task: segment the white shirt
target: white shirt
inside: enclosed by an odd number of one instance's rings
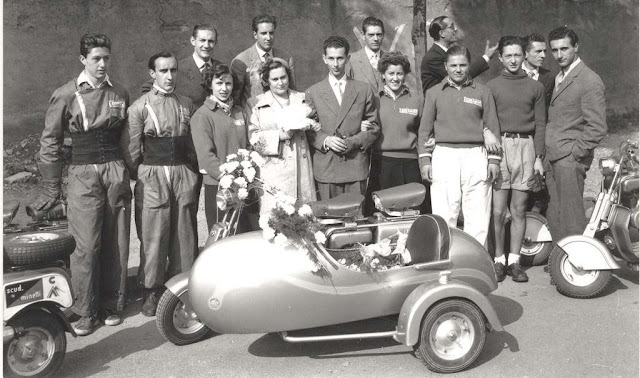
[[[77,84],[79,86],[83,83],[87,83],[94,89],[96,89],[95,85],[92,82],[89,77],[84,70],[83,70],[79,76],[78,75]],[[109,85],[109,86],[113,86],[109,79],[109,75],[105,75],[105,79],[99,84],[98,88],[101,88],[105,83]]]
[[[341,104],[342,98],[343,95],[346,87],[347,79],[346,74],[343,74],[342,78],[338,79],[333,76],[330,72],[329,77],[329,82],[338,102]],[[339,88],[338,83],[340,83],[340,87]]]
[[[207,63],[211,64],[211,60],[207,61],[205,61],[199,56],[194,52],[193,55],[194,63],[195,61],[196,65],[200,71],[201,72],[203,71],[204,67],[205,64]]]
[[[581,60],[578,56],[574,61],[566,70],[565,72],[564,68],[561,72],[564,72],[563,79],[569,74],[571,70],[577,66],[581,61]]]
[[[261,61],[264,62],[266,61],[264,55],[268,53],[272,59],[273,57],[273,55],[272,50],[267,52],[260,48],[258,44],[256,42],[256,48]]]
[[[376,51],[378,52],[374,52],[367,46],[365,46],[365,52],[369,60],[373,67],[377,70],[377,62],[379,61],[380,55],[380,50]],[[374,62],[376,63],[375,67],[373,63]]]
[[[537,81],[539,80],[539,68],[536,67],[532,69],[528,69],[526,65],[524,64],[522,64],[522,68],[527,74],[529,76],[533,79]],[[530,72],[533,72],[533,75],[529,75]]]

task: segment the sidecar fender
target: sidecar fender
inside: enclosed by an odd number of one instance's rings
[[[184,272],[176,275],[170,279],[165,283],[166,288],[179,298],[183,302],[187,308],[191,308],[188,292],[188,288],[189,278],[190,272]]]
[[[422,321],[427,312],[433,305],[442,300],[458,298],[469,300],[479,307],[493,330],[498,331],[502,331],[503,329],[496,312],[493,306],[485,295],[465,282],[454,279],[452,279],[445,283],[437,282],[426,283],[418,287],[408,296],[403,305],[398,319],[397,332],[393,339],[404,345],[411,346],[417,344],[420,334]]]
[[[569,261],[576,267],[585,270],[599,270],[620,269],[619,265],[613,258],[605,244],[599,240],[588,236],[580,235],[573,235],[564,238],[558,242],[557,246],[561,248],[567,253]]]

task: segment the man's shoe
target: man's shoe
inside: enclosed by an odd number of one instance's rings
[[[85,336],[90,334],[93,332],[95,325],[97,321],[97,316],[88,316],[86,317],[82,317],[72,326],[74,330],[78,336]]]
[[[508,275],[512,276],[513,281],[516,282],[528,282],[528,276],[519,264],[520,263],[513,263],[508,266],[506,270],[507,274]]]
[[[111,310],[105,310],[103,316],[103,320],[105,325],[110,326],[114,326],[118,325],[122,323],[122,318],[118,311]]]
[[[142,303],[141,311],[144,316],[150,317],[155,316],[158,303],[160,295],[161,295],[159,290],[149,290],[147,294],[143,304]]]
[[[494,263],[494,267],[496,274],[497,280],[498,282],[502,282],[505,278],[506,277],[506,273],[504,264],[497,262],[499,263]]]

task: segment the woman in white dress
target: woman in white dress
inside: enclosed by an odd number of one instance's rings
[[[248,130],[249,140],[255,150],[267,159],[259,172],[266,188],[273,188],[306,203],[317,200],[310,153],[305,130],[319,130],[320,124],[308,118],[311,108],[305,104],[305,94],[289,88],[291,73],[286,62],[278,58],[265,62],[260,73],[265,93],[252,98],[248,101],[249,115],[249,126]],[[268,215],[275,206],[275,196],[265,190],[261,198],[260,215]]]

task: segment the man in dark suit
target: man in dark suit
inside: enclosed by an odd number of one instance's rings
[[[347,78],[345,67],[348,60],[349,45],[345,37],[331,36],[324,42],[323,59],[329,70],[328,77],[310,87],[306,93],[306,101],[312,109],[312,116],[322,125],[319,132],[308,131],[309,140],[314,149],[313,160],[313,169],[320,199],[328,199],[346,192],[365,193],[367,180],[369,173],[369,149],[379,135],[378,111],[371,85]],[[368,121],[369,127],[362,127],[362,121]]]
[[[221,62],[213,58],[213,52],[217,43],[217,30],[213,25],[207,24],[197,24],[194,28],[190,41],[194,49],[193,54],[179,61],[176,81],[177,85],[174,92],[190,98],[197,109],[204,103],[207,93],[202,84],[204,72],[221,63]],[[142,85],[141,92],[144,94],[153,88],[153,78]]]
[[[232,61],[230,67],[234,75],[234,80],[237,80],[233,88],[233,98],[236,104],[244,107],[248,99],[264,92],[261,84],[260,71],[264,62],[268,59],[276,57],[282,59],[288,63],[291,74],[289,88],[296,89],[295,82],[294,60],[292,56],[287,52],[274,47],[275,39],[275,32],[277,24],[275,17],[268,15],[262,15],[255,17],[252,21],[252,27],[256,43],[236,56]]]
[[[550,31],[548,39],[553,56],[560,66],[561,70],[555,78],[555,87],[551,99],[546,134],[546,157],[545,162],[546,180],[550,196],[550,201],[547,216],[553,240],[557,241],[569,235],[582,234],[587,224],[584,214],[583,201],[584,179],[593,159],[594,150],[607,133],[605,94],[605,88],[600,77],[583,63],[578,55],[578,36],[574,31],[565,27],[559,27]]]
[[[447,56],[446,52],[450,46],[458,41],[456,34],[458,29],[450,18],[446,16],[438,16],[430,23],[429,30],[429,35],[434,39],[434,43],[424,56],[421,63],[421,77],[423,93],[428,89],[439,83],[448,75],[444,65]],[[489,68],[488,61],[496,54],[498,44],[492,47],[487,39],[487,42],[483,59],[473,60],[470,66],[468,74],[470,78],[474,78]]]
[[[529,77],[542,83],[545,89],[545,100],[547,111],[549,106],[554,87],[554,75],[548,70],[542,67],[546,56],[546,50],[547,50],[545,38],[541,35],[537,33],[532,33],[524,38],[525,54],[525,58],[522,67]]]
[[[346,70],[348,78],[364,82],[370,84],[374,93],[377,96],[384,86],[381,75],[377,70],[378,62],[383,53],[381,48],[384,37],[384,25],[382,21],[374,17],[367,17],[362,23],[363,39],[365,43],[365,47],[351,55],[348,61]]]

